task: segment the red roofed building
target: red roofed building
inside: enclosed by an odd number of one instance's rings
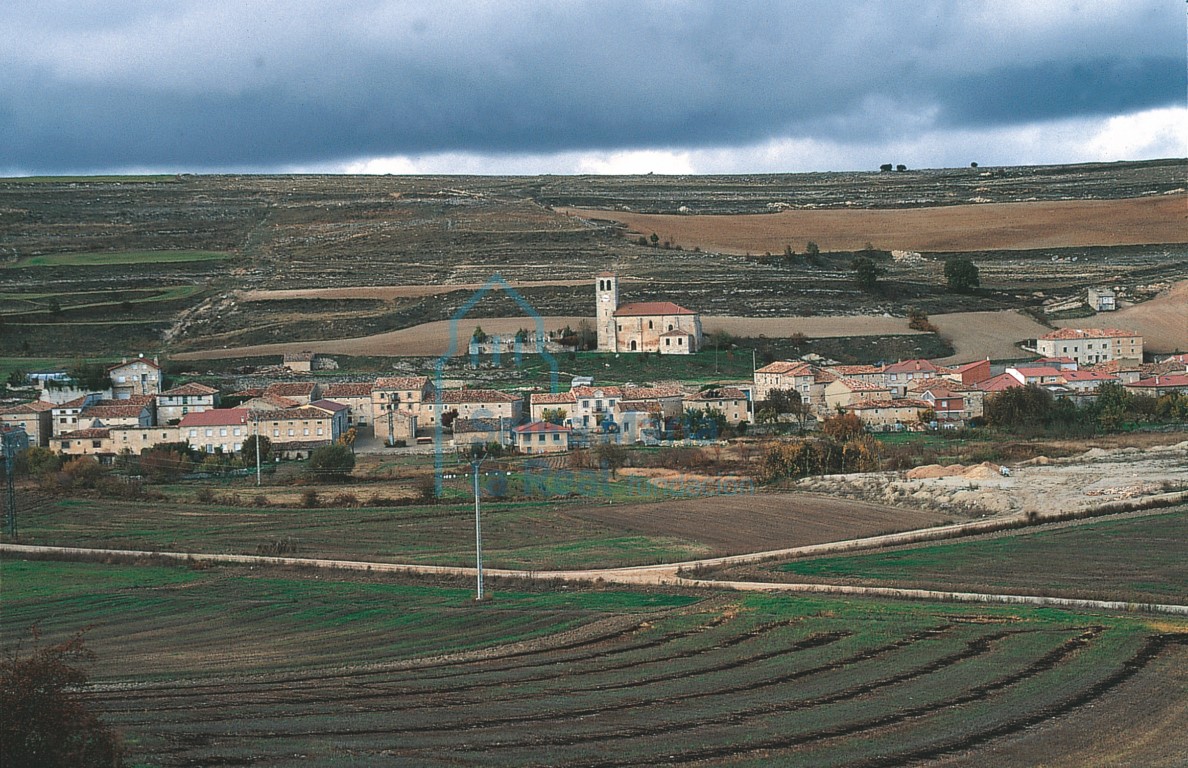
[[[53,431],[52,404],[40,400],[36,400],[31,402],[0,408],[0,424],[23,428],[29,440],[30,446],[47,447]]]
[[[243,441],[256,430],[252,412],[242,408],[216,409],[186,414],[178,425],[179,439],[187,441],[193,448],[209,453],[234,453],[241,449]]]
[[[163,383],[163,372],[157,361],[143,357],[139,357],[130,361],[125,358],[121,363],[109,367],[108,372],[111,381],[113,396],[118,399],[126,398],[130,395],[155,395],[161,391]]]
[[[1062,328],[1037,338],[1036,351],[1044,357],[1071,357],[1081,366],[1119,359],[1141,361],[1143,353],[1143,337],[1135,332],[1113,328]]]
[[[1188,393],[1188,374],[1168,374],[1142,379],[1125,385],[1126,389],[1135,394],[1146,394],[1154,397],[1175,392],[1182,393]]]
[[[545,422],[531,422],[513,429],[513,440],[515,448],[525,454],[556,452],[561,452],[569,450],[570,428]]]
[[[596,303],[598,350],[610,352],[656,352],[662,354],[689,354],[697,351],[704,345],[700,317],[696,312],[668,301],[644,302],[619,305],[617,278],[613,273],[602,273],[596,279]]]
[[[180,419],[189,413],[214,409],[219,406],[219,390],[199,383],[190,383],[161,392],[157,397],[157,421],[167,424]]]

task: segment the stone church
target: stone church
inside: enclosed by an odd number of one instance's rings
[[[688,354],[698,351],[704,345],[700,317],[697,313],[671,302],[644,302],[619,305],[617,275],[604,271],[596,278],[596,297],[598,350],[609,352],[653,352],[661,354]]]

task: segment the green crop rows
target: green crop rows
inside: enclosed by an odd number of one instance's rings
[[[32,620],[52,639],[87,623],[100,660],[93,699],[129,740],[135,760],[144,765],[573,765],[595,767],[722,761],[781,765],[888,764],[970,746],[1005,729],[1047,717],[1107,691],[1177,639],[1155,634],[1137,620],[994,606],[935,606],[862,600],[707,594],[706,598],[607,591],[497,592],[491,601],[477,606],[466,589],[343,581],[332,574],[262,576],[253,571],[4,562],[6,642]]]

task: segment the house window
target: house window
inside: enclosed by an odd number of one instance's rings
[[[273,436],[275,437],[279,437],[280,435],[280,430],[278,429],[273,429]]]
[[[318,427],[316,431],[317,436],[322,436],[323,434],[323,428],[319,427]]]
[[[289,428],[288,431],[288,436],[293,436],[295,435],[295,431],[293,428]]]
[[[560,433],[554,433],[553,436],[553,442],[558,443],[560,442]]]
[[[188,436],[192,438],[196,438],[197,436],[197,430],[195,429],[190,429],[189,432]]]
[[[240,436],[241,434],[241,428],[237,427],[234,427],[232,433],[235,436]]]
[[[213,429],[209,428],[205,430],[205,436],[208,437],[212,437],[213,435]]]
[[[220,428],[219,433],[220,437],[226,437],[227,435],[227,430],[224,426],[223,428]]]
[[[648,322],[648,327],[649,329],[653,329],[653,322],[654,321],[650,320]]]
[[[545,442],[546,438],[545,434],[541,432],[538,436],[538,442],[543,443]]]

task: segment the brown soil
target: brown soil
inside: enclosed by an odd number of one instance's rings
[[[478,291],[486,286],[480,283],[454,283],[450,284],[428,285],[351,286],[347,287],[243,291],[241,300],[253,301],[307,299],[375,299],[389,301],[402,298],[417,298],[462,290]],[[508,283],[515,288],[580,286],[592,284],[590,279],[576,280],[551,280]]]
[[[634,234],[654,234],[683,247],[731,253],[780,253],[789,244],[800,251],[810,239],[826,251],[851,251],[861,249],[869,242],[882,249],[927,252],[1010,250],[1098,245],[1132,245],[1188,242],[1188,196],[1178,194],[1129,199],[1057,201],[983,204],[896,210],[791,210],[773,214],[715,215],[666,215],[583,209],[560,209],[590,219],[608,219],[624,223]]]
[[[1045,766],[1049,768],[1103,768],[1107,766],[1142,766],[1167,768],[1188,765],[1188,645],[1173,645],[1123,685],[1071,713],[977,748],[968,753],[926,763],[935,768],[964,768],[968,766]]]
[[[720,556],[822,543],[928,526],[949,519],[940,513],[896,508],[865,502],[800,493],[782,493],[739,496],[721,496],[645,504],[607,505],[567,508],[566,512],[574,517],[648,535],[691,538],[711,548],[708,556]]]
[[[1056,321],[1055,325],[1062,327],[1113,327],[1136,331],[1143,335],[1145,351],[1168,353],[1188,349],[1188,279],[1177,283],[1168,290],[1150,301],[1087,318]]]

